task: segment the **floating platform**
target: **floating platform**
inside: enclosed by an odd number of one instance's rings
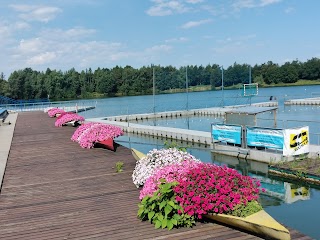
[[[249,105],[235,105],[233,106],[220,107],[208,108],[196,109],[177,111],[170,111],[153,113],[137,114],[136,114],[113,116],[102,118],[103,120],[114,121],[126,122],[131,121],[145,120],[154,119],[160,119],[174,117],[198,116],[204,115],[219,116],[225,116],[226,112],[228,112],[232,111],[236,108],[240,108],[248,106]],[[251,105],[251,106],[260,107],[276,107],[278,106],[278,102],[264,102],[260,103],[256,103]]]
[[[310,98],[300,99],[296,99],[288,100],[283,103],[286,105],[320,105],[320,97],[315,97],[317,98]]]

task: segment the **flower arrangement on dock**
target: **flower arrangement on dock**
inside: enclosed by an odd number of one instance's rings
[[[93,148],[95,144],[103,141],[108,139],[112,139],[112,140],[116,137],[123,135],[123,132],[121,128],[116,126],[107,124],[99,123],[86,123],[82,125],[81,125],[74,133],[71,138],[72,141],[78,142],[81,147],[84,148]]]
[[[154,174],[154,171],[162,167],[176,163],[178,163],[188,159],[189,160],[201,162],[192,155],[186,152],[179,150],[176,148],[170,148],[168,149],[154,149],[149,152],[146,156],[137,161],[135,168],[132,175],[133,183],[138,187],[143,186],[148,178]]]
[[[74,122],[74,124],[72,125],[76,126],[77,124],[75,123],[81,122],[85,120],[84,117],[81,116],[75,113],[72,113],[68,112],[63,114],[59,117],[57,119],[55,122],[55,126],[58,127],[60,127],[67,124],[67,123]]]
[[[174,160],[167,160],[174,158],[170,152],[154,149],[147,154],[142,156],[137,162],[133,178],[135,186],[143,185],[139,195],[141,201],[139,205],[138,216],[141,220],[148,220],[155,225],[155,228],[168,228],[169,230],[175,227],[191,227],[198,220],[203,218],[210,219],[250,231],[257,234],[277,239],[290,239],[289,231],[264,211],[258,200],[260,192],[265,190],[260,188],[260,182],[257,180],[248,176],[241,175],[238,171],[224,166],[219,166],[214,164],[201,162],[190,154],[185,157],[181,156]],[[176,152],[175,157],[179,154],[179,150],[168,149],[172,152]],[[142,177],[143,173],[148,176],[146,178]]]
[[[60,114],[64,113],[66,112],[62,109],[56,108],[52,108],[48,110],[48,113],[49,117],[55,117]]]

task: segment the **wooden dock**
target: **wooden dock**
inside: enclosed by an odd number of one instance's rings
[[[114,152],[104,149],[82,149],[78,144],[69,140],[76,128],[70,127],[54,128],[54,119],[50,118],[44,112],[25,112],[19,114],[17,120],[0,196],[0,239],[7,240],[52,239],[163,239],[261,239],[255,236],[214,223],[199,223],[193,228],[174,229],[170,231],[164,230],[157,230],[148,222],[142,222],[136,217],[139,192],[132,182],[131,176],[135,165],[135,161],[130,150],[121,146]],[[312,239],[294,230],[290,229],[292,239]],[[115,164],[118,160],[124,162],[124,171],[120,173],[115,173]]]

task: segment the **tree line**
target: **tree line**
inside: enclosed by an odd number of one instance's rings
[[[49,98],[52,100],[62,100],[79,98],[136,95],[144,95],[153,93],[153,83],[155,83],[155,88],[157,93],[177,89],[185,89],[187,78],[189,87],[202,85],[211,86],[212,91],[222,86],[222,74],[223,74],[224,86],[227,87],[248,83],[250,77],[253,83],[257,83],[261,85],[269,85],[281,83],[294,83],[300,80],[320,80],[320,58],[313,58],[305,62],[301,62],[297,60],[280,65],[271,61],[258,65],[251,66],[247,64],[239,64],[235,63],[222,71],[222,67],[217,64],[204,66],[190,65],[184,67],[164,66],[156,65],[144,66],[138,69],[128,66],[123,67],[117,66],[110,68],[99,68],[93,71],[91,68],[78,72],[73,68],[65,72],[57,70],[36,71],[30,68],[26,68],[22,70],[17,70],[11,73],[7,80],[2,72],[0,75],[0,95],[2,95],[16,99],[30,99]]]

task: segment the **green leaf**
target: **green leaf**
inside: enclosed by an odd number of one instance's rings
[[[172,229],[174,225],[173,225],[172,221],[168,220],[167,219],[167,224],[168,230],[171,230]]]
[[[166,205],[165,207],[165,211],[164,209],[165,213],[166,217],[172,210],[172,207],[170,205]]]
[[[172,218],[171,221],[173,224],[174,225],[176,225],[176,227],[178,223],[176,219],[174,218]]]
[[[176,207],[176,203],[175,205],[174,200],[173,202],[172,200],[167,203],[174,208]]]
[[[171,185],[167,183],[162,185],[162,191],[164,192],[168,192],[166,191],[171,190],[170,187],[171,189]]]
[[[153,201],[157,199],[157,196],[154,196],[150,198],[148,202],[152,203]]]
[[[151,207],[151,208],[153,211],[156,205],[154,202]]]
[[[167,226],[167,219],[166,218],[162,220],[162,228],[168,227]]]
[[[158,220],[156,220],[155,223],[155,228],[157,229],[161,227],[162,226],[162,222]]]
[[[148,213],[148,218],[150,222],[152,218],[155,214],[155,213],[156,212],[152,211]]]
[[[139,208],[138,212],[138,216],[139,216],[144,212],[144,208]]]
[[[148,196],[147,196],[143,198],[141,202],[142,204],[146,204],[150,197]]]
[[[160,215],[159,213],[158,220],[163,221],[164,217],[161,213]]]
[[[160,211],[167,203],[166,201],[162,201],[159,206]]]

